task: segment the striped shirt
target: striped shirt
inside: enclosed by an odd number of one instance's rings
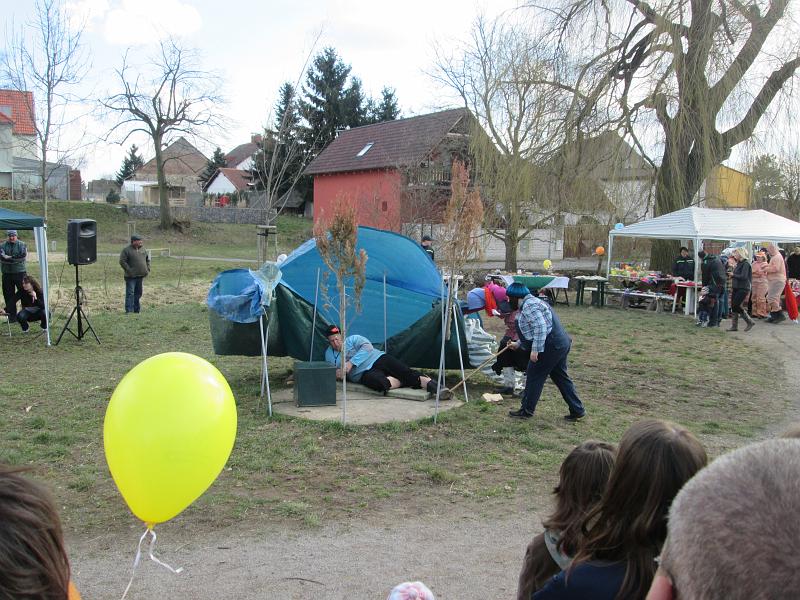
[[[537,352],[544,352],[546,338],[552,330],[553,326],[553,319],[550,307],[547,303],[529,294],[523,298],[517,318],[520,331],[525,339],[531,342],[531,350]]]

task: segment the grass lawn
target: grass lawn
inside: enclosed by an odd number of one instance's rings
[[[202,223],[195,221],[188,232],[183,234],[174,231],[163,232],[155,220],[136,220],[136,232],[143,236],[146,248],[169,248],[172,255],[257,259],[256,225]],[[54,202],[48,202],[48,241],[56,240],[57,252],[64,252],[66,248],[66,221],[72,218],[87,218],[96,220],[98,228],[98,252],[109,252],[118,253],[129,242],[127,221],[131,220],[122,207],[103,203],[73,202]],[[278,232],[277,236],[278,252],[289,252],[311,236],[312,222],[299,217],[281,215],[277,222]],[[42,202],[0,202],[0,207],[36,215],[42,215]],[[32,232],[22,232],[22,238],[30,248],[35,250]],[[270,252],[274,253],[274,238],[269,238]]]
[[[747,442],[784,414],[785,395],[771,372],[731,368],[727,355],[746,356],[746,343],[717,331],[695,329],[685,317],[583,307],[558,309],[575,342],[570,367],[590,416],[582,422],[568,425],[561,420],[566,408],[554,386],[548,384],[535,419],[519,422],[506,417],[512,401],[496,406],[477,401],[440,415],[439,422],[346,427],[283,417],[267,418],[263,405],[256,411],[259,388],[259,358],[213,356],[204,296],[218,268],[211,263],[155,258],[153,275],[146,280],[142,315],[122,314],[122,285],[115,259],[81,269],[87,294],[89,315],[103,345],[88,337],[81,343],[67,335],[58,347],[47,349],[33,336],[4,338],[6,360],[0,370],[0,461],[33,466],[56,493],[67,529],[81,535],[138,527],[112,483],[103,455],[102,424],[107,402],[120,378],[141,360],[165,351],[188,351],[208,359],[224,373],[234,391],[239,409],[238,437],[228,465],[214,485],[175,521],[186,527],[219,528],[244,519],[254,531],[264,521],[295,522],[309,526],[364,511],[395,508],[410,511],[430,499],[486,509],[498,503],[525,502],[549,492],[560,463],[572,446],[589,437],[616,442],[630,422],[649,416],[676,420],[698,434],[712,454]],[[282,386],[292,361],[271,357],[270,370],[274,387]],[[491,386],[476,377],[472,400]],[[69,297],[62,296],[57,313],[62,315],[71,309]],[[72,272],[65,270],[62,291],[71,292]],[[52,327],[56,335],[63,324],[63,316]],[[453,371],[447,379],[454,384],[459,375]]]

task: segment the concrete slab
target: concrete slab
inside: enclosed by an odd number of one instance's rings
[[[347,423],[361,425],[392,422],[410,422],[433,416],[435,411],[435,399],[427,399],[427,391],[402,388],[391,391],[385,396],[358,384],[348,384]],[[294,404],[292,388],[275,390],[272,394],[273,412],[285,415],[320,421],[340,421],[342,416],[342,386],[337,384],[337,406],[320,406],[298,407]],[[439,412],[454,409],[464,404],[455,398],[448,401],[439,401]]]

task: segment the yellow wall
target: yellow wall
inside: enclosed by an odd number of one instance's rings
[[[708,208],[749,208],[751,204],[753,182],[750,176],[720,164],[713,168],[706,181],[706,189],[705,200]]]

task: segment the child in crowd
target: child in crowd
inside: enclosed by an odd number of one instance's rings
[[[616,448],[611,444],[590,440],[574,448],[561,465],[559,482],[553,491],[556,499],[556,509],[543,523],[545,531],[534,538],[527,548],[519,578],[517,600],[530,600],[531,594],[541,588],[550,578],[568,567],[583,535],[581,527],[584,518],[600,501],[615,461]]]
[[[687,430],[673,423],[651,419],[635,423],[623,434],[613,469],[601,502],[583,518],[582,528],[588,532],[580,543],[570,566],[551,579],[544,587],[533,595],[533,600],[567,600],[589,598],[593,600],[644,600],[656,570],[656,561],[666,537],[669,507],[682,486],[707,464],[707,455],[701,443]]]
[[[43,487],[21,475],[22,469],[0,465],[0,599],[75,600],[80,598],[70,580],[70,567],[64,545],[62,529],[57,511],[50,495]]]
[[[705,327],[708,325],[711,310],[717,300],[710,295],[708,285],[701,288],[698,302],[697,315],[697,320],[695,325]]]

